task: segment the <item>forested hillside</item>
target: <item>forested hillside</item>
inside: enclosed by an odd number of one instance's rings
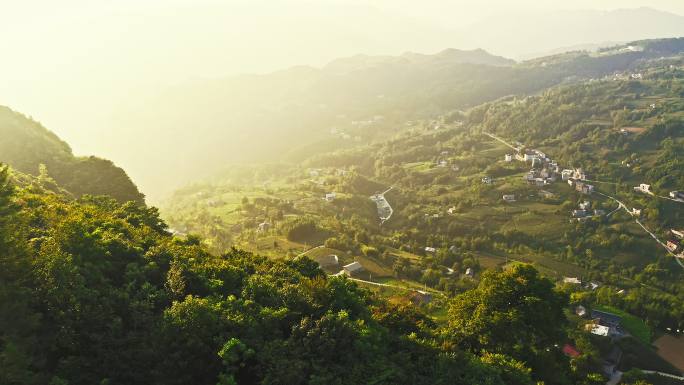
[[[110,161],[92,156],[88,157],[75,157],[69,145],[39,123],[4,106],[0,106],[0,161],[8,164],[18,171],[36,176],[42,173],[44,177],[51,177],[62,187],[77,197],[87,194],[94,195],[108,195],[121,202],[132,201],[139,203],[144,203],[144,197],[123,170],[115,165]]]
[[[162,212],[176,232],[201,234],[212,251],[228,250],[232,244],[275,259],[304,254],[324,263],[328,254],[337,255],[340,264],[327,269],[334,274],[344,265],[357,261],[366,270],[358,276],[368,282],[406,290],[432,290],[451,296],[470,292],[489,271],[504,270],[521,262],[531,263],[570,295],[573,307],[612,308],[634,318],[627,331],[635,342],[618,344],[631,358],[622,362],[621,371],[636,368],[680,373],[656,355],[650,345],[663,333],[684,329],[683,241],[677,232],[684,227],[684,201],[674,193],[684,190],[683,166],[684,142],[683,110],[684,62],[679,54],[637,62],[628,70],[571,82],[534,95],[510,96],[463,111],[459,110],[401,127],[388,140],[311,156],[302,164],[277,164],[234,167],[209,182],[194,184],[176,192]],[[440,323],[446,323],[446,304],[434,300],[424,309]],[[585,349],[596,349],[604,354],[617,344],[593,339]],[[584,328],[582,319],[574,319],[568,329],[572,334]]]
[[[438,325],[411,302],[387,301],[344,277],[329,277],[310,258],[269,259],[234,249],[219,255],[210,254],[196,237],[178,238],[170,235],[156,210],[103,198],[86,198],[74,201],[35,186],[19,190],[8,182],[7,168],[0,169],[0,339],[0,384],[289,384],[447,384],[530,385],[541,379],[548,384],[597,384],[596,366],[572,367],[557,347],[566,340],[564,307],[568,297],[530,266],[520,265],[504,271],[486,273],[478,287],[452,299],[447,323]]]

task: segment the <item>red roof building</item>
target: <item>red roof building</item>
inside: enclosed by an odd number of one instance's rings
[[[579,357],[581,353],[573,346],[569,344],[565,344],[562,349],[563,353],[567,356],[573,358]]]

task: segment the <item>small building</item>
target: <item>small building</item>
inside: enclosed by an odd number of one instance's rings
[[[269,230],[271,225],[267,222],[261,222],[263,223],[259,223],[257,229],[258,232],[265,232]]]
[[[503,195],[502,198],[505,202],[514,202],[516,201],[515,196],[514,194],[505,194],[507,195]]]
[[[666,242],[666,246],[669,251],[674,252],[678,250],[679,246],[677,243],[671,240],[669,240]]]
[[[438,167],[442,167],[444,168],[448,166],[448,161],[444,160],[440,160],[438,164]]]
[[[591,202],[587,201],[584,201],[579,203],[579,208],[582,210],[587,210],[591,208]]]
[[[457,211],[456,207],[450,207],[447,211],[448,214],[451,215],[455,214]]]
[[[324,199],[329,202],[331,202],[335,200],[336,198],[336,193],[334,192],[329,193],[325,194],[325,198]]]
[[[678,229],[671,229],[670,232],[676,237],[681,240],[682,239],[684,239],[684,229],[676,230]]]
[[[600,325],[607,326],[613,328],[619,327],[621,325],[622,319],[621,317],[615,314],[603,311],[595,310],[591,310],[591,318],[597,321]]]
[[[484,184],[491,184],[492,182],[492,178],[488,176],[486,176],[482,178],[481,181]]]
[[[572,358],[576,358],[580,356],[581,354],[577,349],[577,348],[569,344],[565,344],[562,349],[562,352],[568,357]]]
[[[594,186],[580,181],[576,181],[574,185],[575,185],[575,190],[583,194],[592,194],[594,191]]]
[[[572,217],[575,218],[583,218],[587,216],[588,214],[589,213],[585,210],[573,210],[572,213]]]
[[[351,263],[343,266],[343,271],[345,275],[349,276],[353,276],[363,271],[364,271],[364,267],[357,261],[355,261]]]
[[[504,159],[505,162],[512,162],[513,158],[514,157],[510,154],[505,154]]]
[[[634,208],[633,207],[631,211],[632,215],[637,216],[641,216],[642,210],[640,209]]]
[[[587,286],[588,286],[588,288],[592,290],[592,291],[597,289],[599,286],[599,284],[595,282],[591,281],[593,282],[589,282]]]
[[[575,307],[575,314],[581,317],[584,317],[587,313],[586,309],[583,305],[579,305]]]
[[[319,257],[315,259],[318,264],[323,268],[328,267],[335,267],[339,265],[339,260],[337,255],[332,254],[324,256],[320,257]]]
[[[593,334],[601,336],[608,336],[610,331],[609,327],[597,324],[592,324],[591,327],[590,332]]]
[[[424,250],[425,250],[426,253],[434,253],[436,252],[436,248],[432,247],[426,246]]]
[[[573,170],[569,169],[565,169],[561,171],[561,179],[565,181],[566,181],[572,177],[574,172]]]
[[[634,191],[637,192],[648,194],[652,194],[651,189],[650,191],[651,187],[649,184],[643,184],[643,183],[639,185],[634,187]]]
[[[671,191],[669,194],[669,196],[673,199],[684,200],[684,192],[676,191]]]
[[[474,272],[472,268],[467,268],[465,272],[465,275],[469,277],[473,277],[474,276]]]
[[[594,216],[602,216],[606,214],[605,210],[599,209],[595,209],[594,212]]]
[[[564,277],[563,281],[564,283],[575,284],[579,284],[583,283],[576,277]]]

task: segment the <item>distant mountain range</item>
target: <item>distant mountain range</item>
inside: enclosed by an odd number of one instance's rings
[[[472,25],[453,31],[454,40],[450,44],[461,47],[481,47],[491,52],[518,59],[529,58],[535,55],[541,56],[558,52],[558,48],[585,46],[601,42],[623,42],[646,39],[684,36],[684,16],[643,7],[634,9],[621,9],[609,11],[592,10],[533,12],[526,10],[496,14]]]
[[[627,69],[646,58],[664,56],[684,51],[684,39],[661,42],[637,42],[644,50],[606,52],[600,55],[576,52],[520,63],[479,50],[445,50],[433,55],[409,53],[398,56],[376,56],[360,55],[336,60],[319,69],[302,66],[263,75],[245,75],[169,88],[152,99],[138,100],[134,109],[121,109],[114,122],[118,128],[103,134],[112,146],[126,148],[137,160],[125,162],[136,176],[152,194],[167,191],[196,178],[210,175],[232,163],[283,160],[297,161],[318,152],[386,138],[409,120],[428,118],[450,110],[469,107],[507,95],[532,93],[574,78],[598,77]]]

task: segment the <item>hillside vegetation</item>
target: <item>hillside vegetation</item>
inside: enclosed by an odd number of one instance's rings
[[[69,145],[39,123],[4,106],[0,106],[0,161],[8,164],[18,171],[36,176],[42,173],[44,177],[48,176],[54,179],[58,185],[77,197],[87,194],[94,195],[108,195],[121,202],[132,201],[143,204],[144,197],[123,170],[115,165],[110,161],[92,156],[88,157],[75,157]]]

